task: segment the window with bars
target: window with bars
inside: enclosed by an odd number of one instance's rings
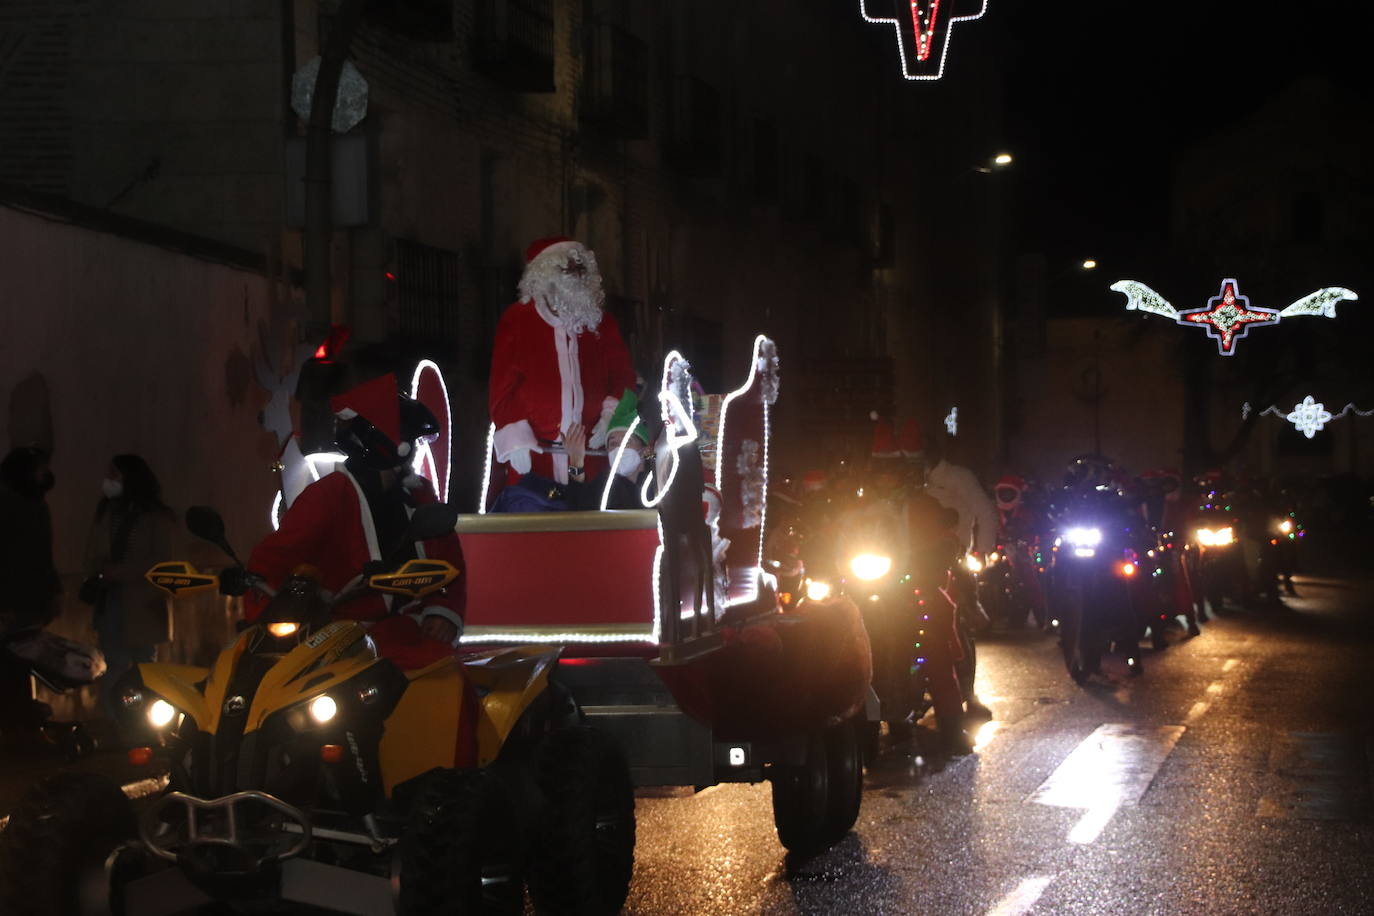
[[[446,355],[451,355],[456,349],[460,330],[459,319],[461,269],[459,253],[407,240],[396,240],[389,280],[392,285],[394,301],[393,331],[399,338],[420,341]]]
[[[554,92],[554,28],[552,0],[478,0],[476,5],[474,58],[478,69],[510,89],[527,92]]]
[[[649,78],[647,45],[641,38],[625,29],[607,22],[593,20],[584,24],[586,40],[582,88],[581,119],[613,136],[630,139],[639,139],[647,136],[649,109]]]

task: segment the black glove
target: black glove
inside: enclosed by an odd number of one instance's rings
[[[236,566],[225,569],[221,572],[219,578],[219,593],[229,596],[241,596],[247,592],[251,584],[252,576],[244,567]]]

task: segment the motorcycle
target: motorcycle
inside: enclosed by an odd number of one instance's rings
[[[1132,676],[1141,675],[1143,667],[1138,647],[1142,606],[1149,604],[1141,584],[1141,560],[1135,544],[1136,528],[1109,508],[1084,506],[1076,507],[1062,518],[1051,552],[1049,598],[1052,617],[1058,622],[1061,648],[1068,673],[1079,685],[1101,670],[1102,657],[1111,652],[1123,657]]]

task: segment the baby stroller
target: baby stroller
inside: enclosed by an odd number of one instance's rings
[[[75,642],[37,628],[27,628],[0,635],[0,668],[28,673],[32,706],[29,719],[39,727],[44,738],[70,761],[91,753],[97,744],[81,722],[54,722],[52,707],[36,698],[36,688],[40,683],[53,692],[59,693],[91,684],[105,672],[106,665],[103,655],[95,648]]]

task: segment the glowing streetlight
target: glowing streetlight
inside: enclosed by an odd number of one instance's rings
[[[1081,266],[1085,270],[1093,270],[1098,266],[1097,262],[1093,259],[1084,259]]]
[[[1014,157],[1009,153],[1003,152],[996,155],[993,159],[994,165],[1001,167],[1006,166],[1012,163]]]

